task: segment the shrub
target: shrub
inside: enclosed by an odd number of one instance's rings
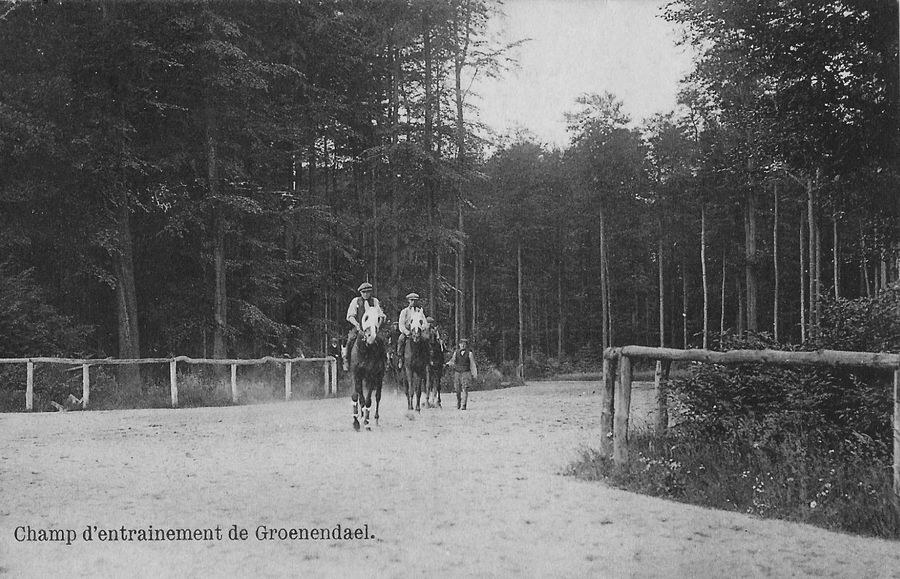
[[[629,439],[633,459],[620,468],[591,450],[569,469],[570,474],[586,478],[603,478],[625,488],[707,506],[810,523],[832,529],[900,539],[900,509],[893,501],[891,464],[891,377],[884,371],[747,364],[733,367],[698,363],[672,382],[672,392],[682,409],[682,422],[663,437],[643,434]],[[900,351],[900,290],[896,287],[872,299],[831,301],[824,305],[821,331],[812,347],[869,351]],[[764,333],[740,337],[723,335],[724,349],[789,349]]]

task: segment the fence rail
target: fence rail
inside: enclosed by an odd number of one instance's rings
[[[335,357],[311,358],[286,358],[266,357],[254,359],[221,359],[191,358],[184,355],[170,358],[115,359],[111,358],[95,359],[64,358],[48,357],[16,358],[0,358],[0,364],[26,364],[26,410],[33,411],[34,387],[34,364],[61,364],[81,366],[82,374],[82,390],[81,405],[83,409],[88,409],[90,398],[90,366],[118,365],[169,364],[170,397],[172,407],[178,407],[177,363],[231,366],[231,384],[232,401],[237,404],[239,393],[236,376],[237,366],[259,365],[269,363],[284,364],[284,384],[285,400],[290,400],[292,396],[292,382],[291,373],[293,364],[322,364],[326,394],[337,395],[337,370]]]
[[[773,350],[735,350],[720,352],[699,349],[685,350],[666,348],[638,346],[625,346],[605,349],[603,359],[603,387],[601,391],[601,454],[621,464],[628,460],[628,428],[632,383],[632,359],[645,359],[663,361],[693,361],[720,364],[759,363],[794,365],[850,366],[872,368],[893,371],[893,492],[900,501],[900,354],[823,350],[807,352],[797,352]],[[667,415],[665,386],[663,381],[657,381],[658,408],[661,416]],[[663,422],[661,428],[667,427]]]

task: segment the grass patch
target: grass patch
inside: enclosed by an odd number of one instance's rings
[[[585,451],[580,459],[568,468],[566,474],[588,480],[599,480],[626,490],[702,506],[806,523],[832,530],[896,540],[900,538],[900,507],[893,502],[891,463],[888,450],[864,437],[846,441],[838,448],[821,447],[815,433],[788,433],[780,439],[761,444],[746,432],[714,439],[704,432],[688,428],[662,437],[642,432],[629,441],[630,460],[620,467],[594,450]]]

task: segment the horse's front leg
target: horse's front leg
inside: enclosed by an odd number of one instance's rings
[[[375,412],[374,416],[376,425],[380,424],[379,423],[379,409],[381,396],[382,384],[380,380],[375,387]]]
[[[369,423],[370,411],[372,400],[372,395],[371,390],[370,379],[367,379],[364,388],[365,395],[364,406],[364,425],[367,430],[371,430],[371,427]]]
[[[407,366],[404,370],[405,380],[406,394],[408,405],[408,410],[413,410],[414,386],[413,380],[413,376],[411,371]]]
[[[438,368],[435,372],[435,381],[436,397],[437,401],[436,403],[438,408],[442,408],[441,399],[441,381],[443,372],[442,368]]]
[[[355,376],[354,375],[353,382],[354,390],[351,396],[353,407],[353,428],[358,431],[360,428],[360,424],[358,420],[359,414],[359,396],[358,389]]]
[[[420,413],[420,403],[422,391],[423,383],[423,378],[417,375],[416,380],[416,399],[415,410]]]

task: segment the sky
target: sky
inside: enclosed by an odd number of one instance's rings
[[[638,123],[658,112],[667,112],[674,109],[679,80],[690,71],[690,55],[684,48],[676,46],[676,30],[660,16],[666,0],[504,0],[503,16],[495,17],[491,23],[492,33],[505,43],[525,38],[532,39],[512,52],[519,62],[518,68],[508,72],[499,80],[479,78],[473,88],[478,95],[474,102],[480,110],[479,119],[501,134],[525,128],[541,142],[562,147],[570,141],[565,129],[564,112],[575,110],[575,100],[580,94],[612,92],[622,102],[626,112]]]

